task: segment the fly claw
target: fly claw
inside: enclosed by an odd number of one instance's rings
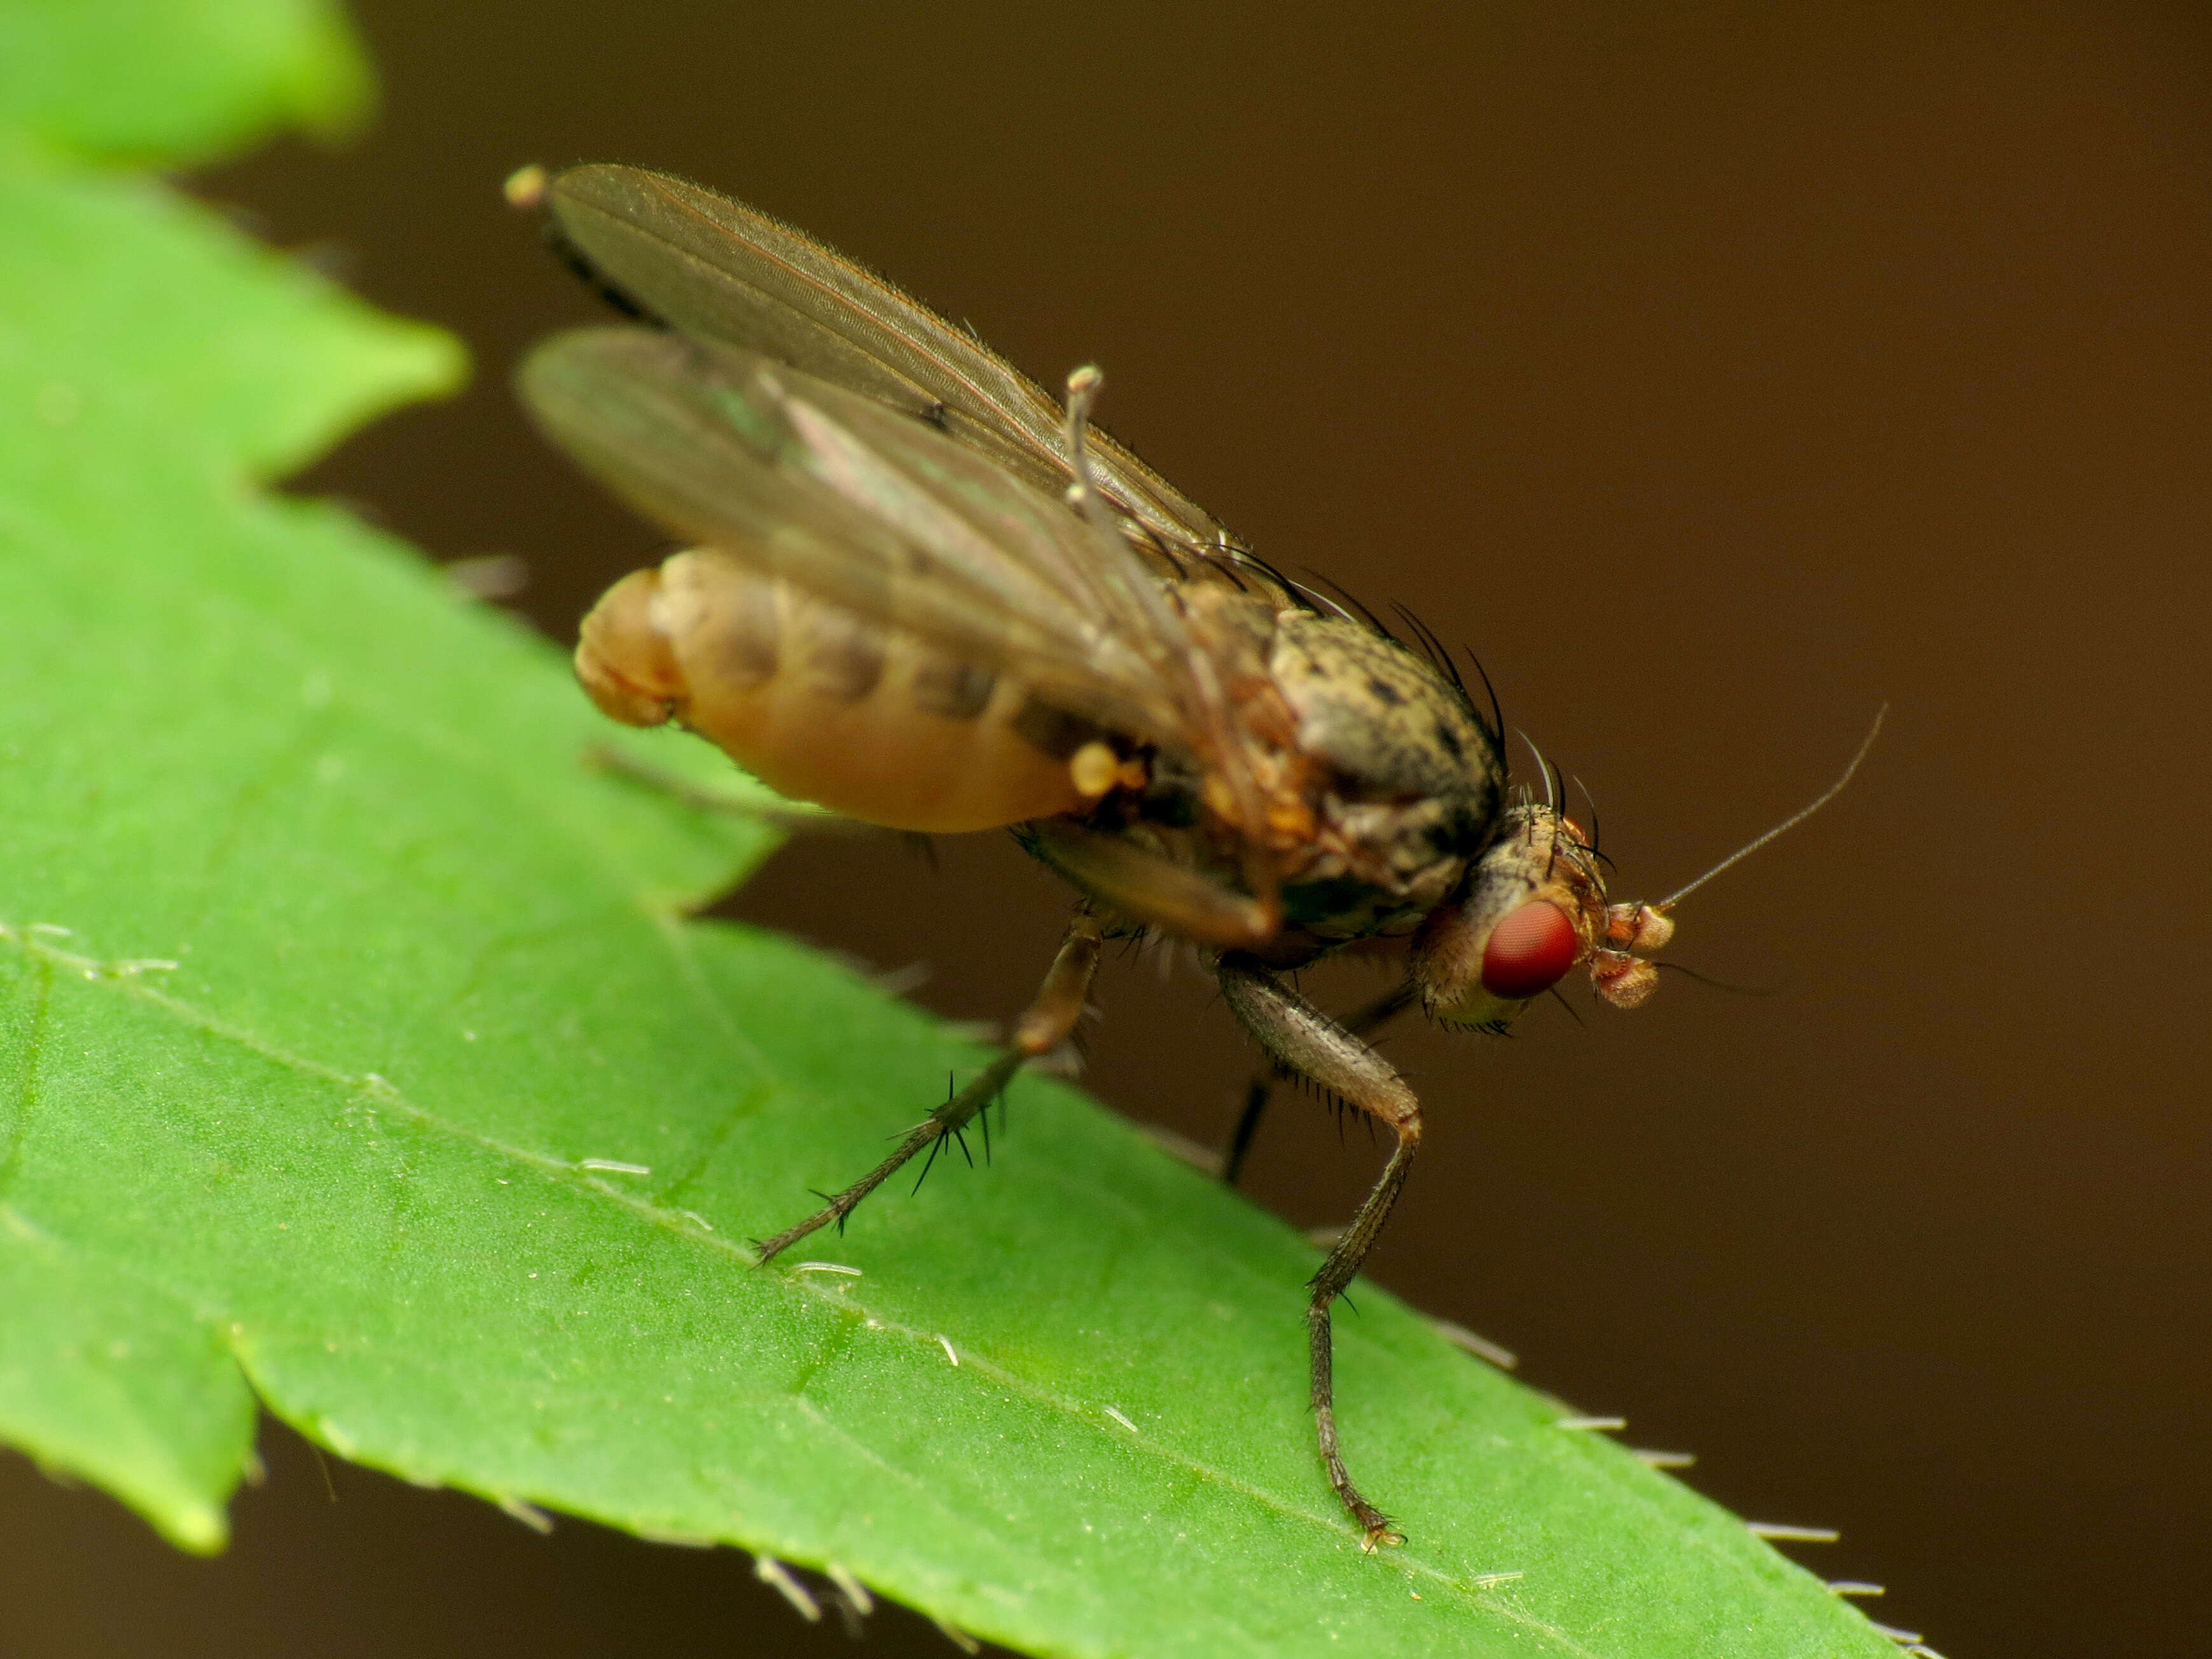
[[[1370,1551],[1401,1537],[1349,1474],[1334,1415],[1331,1312],[1386,1223],[1422,1138],[1419,1101],[1365,1036],[1415,1003],[1438,1023],[1498,1031],[1579,966],[1604,1001],[1630,1008],[1650,994],[1674,904],[1699,884],[1832,799],[1867,750],[1820,799],[1666,901],[1610,903],[1601,854],[1559,805],[1565,780],[1545,764],[1546,800],[1510,797],[1496,699],[1480,709],[1436,636],[1406,612],[1410,646],[1370,613],[1284,577],[1089,419],[1101,375],[1079,369],[1060,404],[959,327],[792,228],[687,181],[629,167],[594,166],[510,180],[511,199],[545,209],[554,242],[600,287],[666,325],[576,330],[539,345],[519,374],[522,398],[546,434],[690,550],[617,584],[583,623],[576,672],[603,711],[632,725],[674,721],[712,740],[773,788],[863,822],[917,833],[1006,827],[1080,896],[1060,950],[1006,1051],[907,1132],[875,1170],[757,1249],[763,1263],[853,1208],[914,1158],[961,1148],[1017,1072],[1062,1049],[1076,1027],[1105,938],[1158,939],[1200,957],[1267,1060],[1224,1164],[1233,1182],[1278,1071],[1388,1132],[1388,1164],[1313,1278],[1306,1315],[1321,1468]],[[1401,972],[1389,994],[1340,1021],[1310,1006],[1284,975],[1339,951],[1386,956]]]

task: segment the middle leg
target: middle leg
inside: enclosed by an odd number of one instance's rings
[[[1223,1158],[1220,1178],[1226,1186],[1236,1187],[1276,1084],[1284,1074],[1281,1063],[1271,1061],[1258,1069],[1247,1086],[1242,1111]],[[1340,1018],[1337,1024],[1351,1036],[1364,1038],[1413,1005],[1416,988],[1407,980],[1367,1005]]]
[[[1397,1142],[1382,1173],[1313,1279],[1308,1312],[1311,1392],[1319,1448],[1331,1486],[1362,1530],[1364,1548],[1403,1541],[1382,1514],[1358,1491],[1342,1456],[1334,1409],[1331,1304],[1353,1279],[1388,1218],[1419,1148],[1422,1121],[1418,1099],[1395,1071],[1364,1042],[1316,1008],[1254,957],[1235,951],[1222,957],[1217,971],[1226,1001],[1246,1028],[1280,1066],[1321,1085],[1392,1128]]]

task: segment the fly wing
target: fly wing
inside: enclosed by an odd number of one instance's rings
[[[722,195],[671,175],[625,166],[597,163],[565,171],[552,182],[547,200],[562,234],[590,265],[653,314],[694,337],[738,346],[927,420],[1049,494],[1068,483],[1060,405],[1037,385],[974,338],[882,278],[788,226]],[[1087,436],[1098,487],[1127,520],[1131,540],[1204,556],[1231,545],[1224,527],[1121,445],[1093,428]]]
[[[879,403],[750,351],[637,328],[613,327],[564,333],[538,347],[520,371],[522,398],[548,435],[638,508],[681,536],[721,550],[860,615],[1018,675],[1056,704],[1113,728],[1188,750],[1217,750],[1218,699],[1201,680],[1180,617],[1126,545],[992,459]]]

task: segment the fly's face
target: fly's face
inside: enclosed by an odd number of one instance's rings
[[[1550,806],[1528,803],[1508,810],[1504,831],[1474,866],[1459,896],[1431,913],[1415,942],[1410,959],[1413,976],[1425,1011],[1440,1024],[1503,1032],[1534,997],[1546,994],[1577,966],[1587,968],[1595,991],[1613,1007],[1635,1008],[1656,987],[1656,966],[1633,952],[1662,946],[1674,933],[1673,921],[1650,904],[1609,904],[1601,862],[1577,825]]]

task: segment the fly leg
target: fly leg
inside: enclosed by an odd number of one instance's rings
[[[1231,949],[1264,943],[1277,933],[1282,920],[1279,903],[1262,902],[1237,892],[1164,856],[1063,817],[1033,820],[1013,828],[1023,848],[1091,898],[1132,920],[1159,927],[1171,934],[1217,948]]]
[[[1079,908],[1033,1002],[1016,1023],[1011,1049],[908,1132],[890,1155],[860,1181],[830,1198],[823,1208],[757,1246],[762,1265],[823,1226],[835,1222],[842,1231],[846,1218],[866,1196],[926,1147],[957,1134],[1000,1094],[1023,1065],[1054,1049],[1067,1038],[1081,1012],[1099,955],[1103,936],[1100,923],[1086,904]]]
[[[757,800],[696,784],[677,773],[635,756],[615,744],[602,742],[587,745],[581,757],[586,769],[667,797],[694,811],[755,820],[787,833],[824,833],[871,837],[900,833],[817,808],[781,805],[771,800]]]
[[[1284,1074],[1279,1063],[1270,1063],[1259,1069],[1247,1085],[1243,1109],[1223,1159],[1221,1179],[1225,1185],[1236,1187],[1266,1109],[1275,1082]],[[1340,1018],[1338,1024],[1351,1036],[1364,1037],[1381,1027],[1413,1004],[1415,994],[1412,982],[1407,981],[1375,1000]]]
[[[1255,957],[1233,951],[1221,957],[1217,971],[1225,1000],[1244,1026],[1282,1067],[1308,1079],[1391,1127],[1397,1141],[1384,1170],[1313,1279],[1308,1313],[1312,1395],[1319,1448],[1331,1485],[1362,1531],[1364,1549],[1403,1540],[1355,1487],[1343,1461],[1334,1411],[1331,1304],[1355,1276],[1398,1197],[1419,1143],[1422,1123],[1419,1103],[1410,1088],[1372,1048],[1308,1003]]]

